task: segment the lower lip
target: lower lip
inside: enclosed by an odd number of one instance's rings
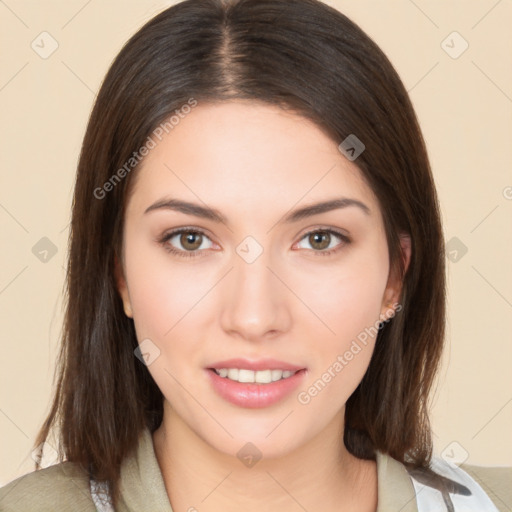
[[[247,383],[242,383],[219,376],[213,369],[207,369],[214,390],[223,398],[227,401],[240,407],[251,408],[262,408],[270,406],[282,400],[298,387],[304,377],[306,370],[304,369],[298,371],[292,376],[278,381],[265,384]]]

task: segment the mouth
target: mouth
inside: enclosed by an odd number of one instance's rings
[[[281,361],[267,359],[256,361],[251,361],[244,359],[232,359],[228,361],[219,361],[206,369],[213,389],[220,397],[232,404],[247,408],[258,408],[267,407],[283,400],[303,381],[307,368],[294,365]]]

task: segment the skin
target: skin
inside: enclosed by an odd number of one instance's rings
[[[305,510],[376,511],[377,502],[376,463],[357,459],[349,453],[342,442],[345,404],[366,372],[374,348],[374,338],[306,405],[297,400],[297,392],[307,390],[350,346],[357,335],[390,313],[389,304],[398,303],[402,284],[390,269],[387,243],[379,203],[354,162],[349,162],[321,129],[308,120],[266,104],[239,100],[214,104],[200,103],[152,149],[138,170],[125,215],[122,262],[118,262],[118,285],[126,314],[133,318],[139,344],[148,337],[161,354],[147,367],[165,397],[163,422],[153,435],[155,451],[173,510],[225,511]],[[242,408],[225,401],[211,388],[205,368],[220,360],[235,357],[274,358],[307,368],[302,386],[277,404],[259,409]],[[341,196],[361,200],[370,210],[369,215],[353,206],[322,213],[286,225],[281,219],[293,209]],[[163,208],[143,213],[152,204],[170,196],[218,209],[228,220],[222,223]],[[163,244],[159,241],[166,232],[182,227],[200,229],[206,234],[195,246],[179,234]],[[235,251],[247,236],[253,237],[264,251],[250,264]],[[262,453],[262,459],[250,468],[242,464],[236,453],[249,441]],[[306,234],[328,228],[342,231],[351,239],[348,244],[334,234],[323,244]],[[184,252],[191,246],[200,256],[185,258],[166,251],[169,246]],[[402,250],[406,268],[410,258],[410,239],[402,237]],[[334,248],[330,255],[320,254]]]

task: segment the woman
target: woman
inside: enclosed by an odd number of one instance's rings
[[[77,174],[70,239],[67,309],[58,380],[52,408],[36,440],[36,447],[56,428],[65,461],[16,480],[0,491],[2,510],[248,510],[408,511],[439,510],[498,510],[477,482],[463,470],[433,458],[427,401],[443,347],[445,311],[444,249],[438,202],[424,144],[408,95],[389,61],[372,41],[346,17],[316,0],[188,0],[163,11],[133,36],[114,61],[99,92],[85,136]]]

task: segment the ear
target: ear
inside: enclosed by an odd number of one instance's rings
[[[133,318],[133,314],[127,286],[122,265],[117,255],[115,255],[114,264],[115,273],[115,277],[117,288],[122,300],[123,304],[124,311],[127,317]]]
[[[387,284],[383,298],[381,314],[389,318],[390,313],[394,314],[394,310],[398,307],[403,284],[403,279],[400,273],[399,265],[394,265],[390,270]],[[399,235],[401,249],[403,266],[405,275],[409,267],[411,256],[411,240],[410,235],[403,233]]]

